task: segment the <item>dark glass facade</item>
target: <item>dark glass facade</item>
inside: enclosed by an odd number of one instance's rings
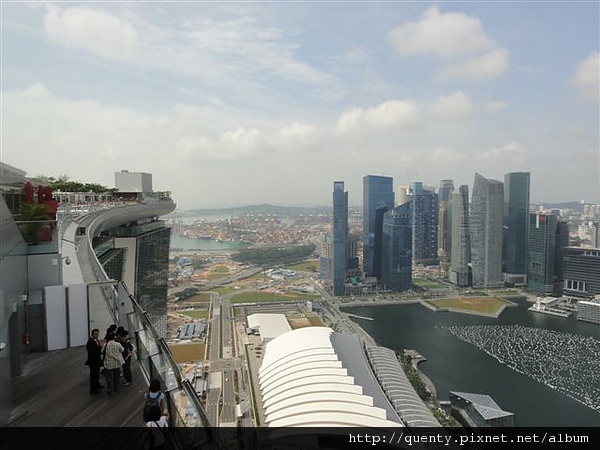
[[[504,267],[503,272],[511,274],[522,274],[526,273],[526,260],[528,236],[529,201],[530,185],[530,172],[515,172],[506,174],[504,180],[504,240],[503,253]]]
[[[377,252],[376,246],[378,241],[381,241],[381,216],[379,222],[377,219],[377,211],[381,210],[385,211],[393,209],[395,196],[393,189],[393,178],[384,176],[368,175],[363,178],[363,269],[366,276],[378,276],[377,272],[377,268],[381,263],[375,260],[381,256]]]
[[[413,231],[412,243],[413,247],[412,252],[415,263],[425,265],[435,265],[439,263],[438,252],[438,194],[431,190],[423,189],[422,183],[416,181],[412,186],[411,205],[412,203],[412,233]]]
[[[527,263],[527,286],[529,290],[542,294],[556,295],[561,293],[563,282],[563,268],[564,250],[568,243],[568,229],[567,224],[554,214],[538,213],[530,213],[529,218],[529,237]]]
[[[380,284],[383,289],[398,292],[410,289],[412,285],[412,248],[411,203],[405,203],[385,213],[383,221],[382,259],[381,274],[381,280]]]
[[[345,284],[347,268],[347,257],[346,250],[348,239],[348,192],[344,190],[344,181],[335,181],[333,187],[333,253],[332,272],[333,278],[333,295],[344,295],[345,291]]]
[[[152,325],[161,337],[167,337],[167,303],[169,250],[170,242],[170,228],[162,227],[156,230],[137,236],[136,243],[136,286],[135,290],[138,303],[148,312]]]
[[[470,247],[469,202],[468,185],[461,185],[458,190],[452,194],[452,240],[451,259],[449,277],[450,281],[457,286],[464,287],[470,285],[469,273],[470,253]]]

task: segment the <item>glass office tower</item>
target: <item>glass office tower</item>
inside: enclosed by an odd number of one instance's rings
[[[383,289],[398,292],[410,289],[412,285],[412,238],[411,215],[411,203],[406,203],[384,213],[383,222],[382,257],[381,272],[381,280],[380,284]]]
[[[381,215],[386,211],[390,210],[394,208],[394,203],[393,178],[384,176],[368,175],[363,178],[363,269],[366,276],[378,276],[378,268],[380,255],[377,255],[376,242],[380,241],[381,227],[376,225],[382,223],[381,218],[377,219],[377,210]]]
[[[529,203],[530,183],[530,172],[514,172],[505,174],[504,181],[504,248],[503,253],[504,267],[503,271],[508,274],[526,274],[526,260],[528,236]]]
[[[333,286],[333,295],[344,295],[345,291],[345,283],[347,268],[346,248],[348,239],[348,192],[344,190],[344,181],[334,181],[333,186],[333,260],[332,264]]]
[[[475,177],[470,212],[472,283],[474,287],[495,287],[503,285],[502,274],[503,207],[504,201],[503,182],[487,179],[477,173]]]

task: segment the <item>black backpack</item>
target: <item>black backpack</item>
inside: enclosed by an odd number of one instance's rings
[[[151,418],[157,416],[155,415],[161,416],[162,412],[160,408],[160,404],[161,396],[160,394],[154,398],[150,397],[149,393],[145,393],[145,403],[143,409],[143,418],[144,422],[148,422],[152,420]]]

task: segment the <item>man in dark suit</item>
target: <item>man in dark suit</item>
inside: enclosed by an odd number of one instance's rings
[[[99,393],[102,386],[99,381],[100,373],[100,369],[102,364],[101,355],[101,345],[98,339],[99,335],[99,329],[93,329],[86,345],[88,358],[86,362],[90,370],[90,394],[94,394]]]

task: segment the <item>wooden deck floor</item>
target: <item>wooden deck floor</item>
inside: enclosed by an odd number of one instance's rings
[[[8,427],[143,427],[142,414],[143,394],[147,389],[147,385],[140,371],[137,361],[132,361],[133,382],[131,386],[121,386],[119,392],[109,396],[103,391],[99,394],[93,395],[89,394],[89,369],[84,364],[87,355],[85,346],[30,355],[23,374],[12,381],[12,393],[13,405]]]

